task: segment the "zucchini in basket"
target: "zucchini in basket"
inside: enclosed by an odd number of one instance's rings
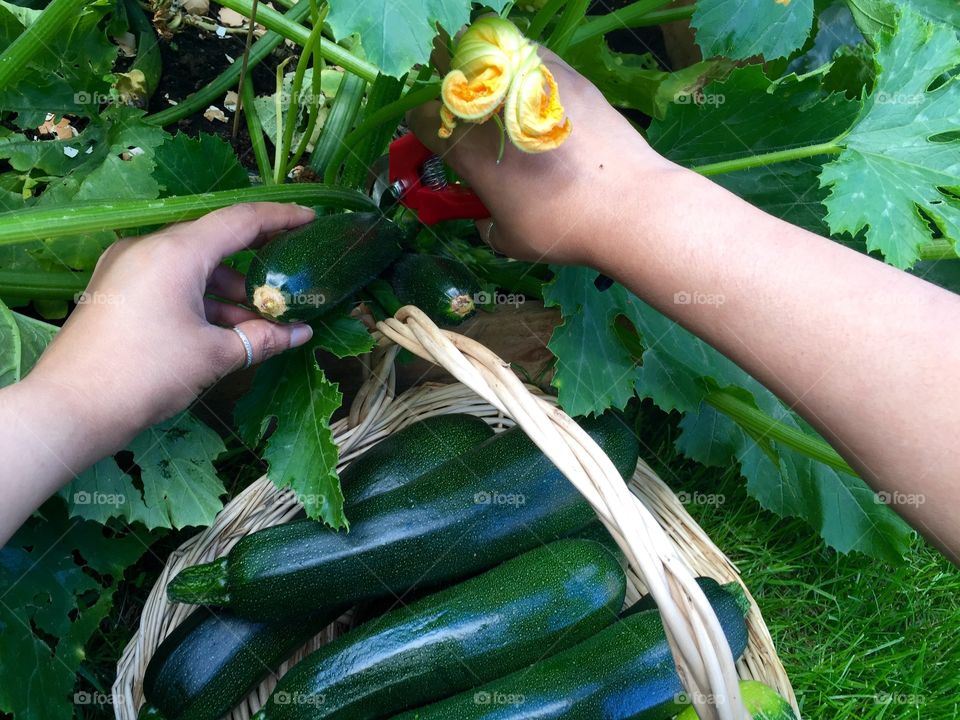
[[[350,533],[336,532],[310,519],[260,530],[241,539],[226,556],[208,564],[186,568],[168,584],[168,597],[175,602],[222,605],[255,620],[301,615],[315,610],[318,597],[331,607],[404,592],[416,586],[430,587],[467,577],[553,539],[564,537],[587,525],[595,516],[587,501],[519,428],[513,428],[472,448],[396,490],[369,499],[352,507]],[[605,450],[624,478],[634,471],[638,454],[638,442],[629,427],[615,412],[581,422]]]
[[[272,696],[254,720],[372,720],[435,700],[519,669],[594,635],[615,620],[624,598],[626,579],[617,557],[591,540],[561,540],[528,552],[482,574],[390,612],[351,631],[303,659],[280,680]]]
[[[658,610],[644,610],[630,615],[580,644],[499,679],[430,705],[396,716],[393,720],[667,720],[681,710],[687,701],[673,661]],[[722,590],[710,599],[735,657],[741,655],[747,644],[747,630],[742,608],[745,603],[738,585],[731,585],[733,593]]]

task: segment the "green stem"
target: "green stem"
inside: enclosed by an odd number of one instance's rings
[[[300,96],[303,85],[303,79],[310,60],[313,56],[313,50],[319,42],[323,24],[317,24],[313,29],[308,38],[307,44],[302,49],[294,75],[280,146],[283,163],[276,168],[277,182],[286,176],[289,168],[293,163],[289,163],[292,141],[300,111]],[[312,131],[312,126],[308,126],[305,134],[309,135]],[[316,73],[320,73],[320,69],[315,69]],[[278,90],[282,95],[282,86]]]
[[[291,58],[288,57],[278,64],[275,70],[274,116],[275,123],[274,146],[274,181],[278,184],[282,183],[285,176],[281,174],[284,168],[286,156],[284,152],[282,140],[284,132],[283,125],[283,88],[284,70]]]
[[[396,295],[391,286],[384,279],[376,279],[369,284],[366,289],[376,302],[381,306],[388,316],[394,316],[403,304]]]
[[[79,3],[75,0],[52,0],[31,26],[27,28],[7,46],[0,56],[0,89],[5,89],[14,81],[32,72],[26,67],[36,56],[60,45],[59,39],[69,35],[67,27],[85,8],[89,1]]]
[[[720,412],[734,420],[737,424],[756,434],[776,440],[784,445],[836,470],[853,475],[857,474],[841,456],[825,441],[811,436],[798,429],[790,427],[770,417],[763,412],[731,394],[721,390],[710,392],[705,398],[705,402]]]
[[[440,83],[431,83],[415,90],[411,90],[398,100],[383,107],[364,119],[360,125],[345,137],[330,161],[328,166],[338,168],[356,144],[376,130],[383,124],[395,121],[404,115],[410,110],[438,97],[440,93]]]
[[[574,45],[618,29],[638,27],[638,23],[646,21],[649,15],[671,2],[671,0],[638,0],[622,8],[588,20],[580,25],[574,32],[571,44]]]
[[[319,52],[319,39],[312,49],[313,69],[311,77],[311,96],[306,129],[301,138],[288,163],[288,168],[293,168],[298,164],[314,136],[319,114],[320,104],[323,99],[321,84],[321,79],[324,61]],[[325,6],[322,16],[316,6],[316,0],[311,0],[313,21],[315,26],[322,26],[327,13],[327,6]]]
[[[238,60],[230,65],[218,76],[205,87],[184,99],[177,105],[145,117],[144,122],[160,126],[168,125],[201,111],[224,96],[227,92],[235,88],[239,80],[242,62]],[[248,72],[272,53],[284,41],[284,36],[271,30],[251,45],[248,60]],[[310,10],[309,3],[302,2],[295,5],[283,18],[288,22],[297,22],[307,17]],[[264,6],[258,6],[258,18],[264,10]]]
[[[242,88],[242,110],[245,117],[252,148],[262,182],[266,185],[273,184],[273,173],[270,159],[263,132],[262,123],[256,108],[254,89],[251,76],[246,75]]]
[[[938,239],[921,245],[919,249],[920,260],[925,261],[956,260],[958,259],[957,251],[954,246],[950,241],[943,239]]]
[[[86,203],[66,204],[50,208],[38,208],[0,213],[0,246],[32,241],[37,239],[75,235],[109,229],[126,229],[191,220],[217,209],[239,203],[264,201],[297,203],[303,205],[322,205],[354,210],[368,210],[375,209],[369,197],[353,190],[319,184],[302,183],[255,187],[149,200],[122,200],[114,202],[99,201]]]
[[[577,26],[583,22],[591,0],[568,0],[567,4],[561,17],[546,43],[547,47],[562,56],[569,46],[576,30]]]
[[[87,287],[91,276],[91,272],[70,272],[56,271],[48,272],[0,270],[0,297],[17,297],[31,299],[72,300]]]
[[[338,65],[372,83],[379,73],[379,69],[372,64],[357,57],[335,42],[320,42],[320,53],[328,62]],[[285,16],[265,5],[260,5],[257,12],[257,22],[270,30],[277,32],[302,47],[308,47],[310,32],[297,22],[290,22],[289,13]],[[221,5],[238,12],[246,17],[250,17],[252,6],[252,0],[222,0]],[[299,3],[305,6],[305,10],[309,12],[309,3]]]
[[[696,4],[668,8],[658,11],[652,12],[636,23],[631,27],[642,27],[655,26],[679,21],[688,20],[692,17],[696,9]]]
[[[530,39],[538,41],[549,23],[556,15],[565,4],[567,0],[549,0],[535,15],[526,34]]]
[[[733,160],[719,162],[692,167],[691,169],[704,176],[712,176],[801,159],[824,155],[838,154],[843,150],[843,146],[833,142],[796,148],[749,156]]]

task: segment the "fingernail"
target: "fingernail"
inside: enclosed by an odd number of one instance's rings
[[[316,213],[315,209],[307,206],[299,205],[298,203],[297,207],[312,214],[312,215],[316,215]]]
[[[309,325],[303,324],[292,326],[290,336],[290,347],[295,348],[304,344],[312,338],[313,330]]]

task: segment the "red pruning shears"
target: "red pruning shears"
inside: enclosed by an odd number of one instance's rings
[[[421,143],[413,133],[407,133],[390,144],[388,153],[373,166],[374,175],[370,189],[371,198],[383,209],[397,202],[416,212],[420,221],[428,226],[447,220],[464,219],[481,219],[490,217],[490,213],[476,194],[463,185],[449,181],[441,158]]]

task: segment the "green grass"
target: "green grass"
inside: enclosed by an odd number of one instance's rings
[[[882,719],[887,720],[943,720],[960,718],[960,571],[919,538],[903,565],[893,566],[858,555],[843,556],[826,548],[811,529],[799,521],[782,519],[762,509],[746,492],[736,469],[709,469],[678,457],[672,445],[677,429],[665,414],[644,406],[641,422],[645,458],[675,491],[717,495],[717,503],[689,504],[688,511],[738,566],[746,583],[757,599],[797,693],[803,716],[812,720]]]

